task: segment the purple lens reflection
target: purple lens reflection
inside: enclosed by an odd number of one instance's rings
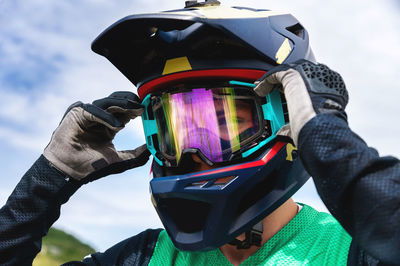
[[[153,106],[157,126],[160,151],[168,160],[175,160],[179,162],[183,151],[189,149],[197,149],[212,162],[218,162],[227,161],[233,153],[241,149],[242,142],[246,141],[254,136],[260,129],[259,118],[255,99],[247,90],[230,87],[219,87],[210,89],[202,88],[198,88],[187,91],[172,93],[165,93],[155,101]]]
[[[173,111],[171,113],[171,127],[176,145],[176,153],[178,157],[184,149],[191,148],[198,149],[212,161],[222,161],[222,151],[220,142],[219,129],[213,97],[213,94],[211,90],[201,89],[194,89],[193,91],[189,92],[174,94],[171,95],[170,106]]]

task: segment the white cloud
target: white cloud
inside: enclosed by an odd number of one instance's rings
[[[72,103],[78,100],[89,102],[106,96],[116,90],[135,90],[134,86],[103,58],[93,53],[90,49],[90,44],[94,37],[101,32],[106,25],[102,25],[101,29],[93,30],[112,13],[125,13],[115,4],[106,3],[102,5],[88,2],[82,2],[83,8],[76,9],[76,5],[66,2],[56,2],[51,4],[44,0],[41,12],[32,14],[32,10],[36,10],[39,3],[24,3],[17,1],[12,4],[6,1],[11,13],[7,16],[10,20],[7,27],[0,27],[0,32],[8,37],[1,42],[0,54],[4,54],[1,65],[6,66],[5,71],[0,72],[1,95],[0,100],[0,119],[5,122],[0,127],[0,139],[13,143],[19,148],[27,148],[37,152],[41,151],[50,138],[52,132],[58,124],[67,107]],[[142,137],[143,133],[128,126],[129,130]],[[17,76],[10,81],[5,78],[15,72]],[[38,78],[45,72],[52,70],[48,75]],[[88,12],[93,9],[100,12]],[[109,21],[116,20],[119,16]]]

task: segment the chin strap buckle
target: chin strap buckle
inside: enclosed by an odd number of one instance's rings
[[[243,241],[236,239],[235,239],[228,243],[237,247],[237,249],[249,249],[252,245],[260,247],[261,245],[263,229],[262,225],[262,221],[260,221],[260,222],[253,226],[253,228],[245,233],[245,238]]]

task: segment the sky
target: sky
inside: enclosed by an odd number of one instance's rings
[[[107,27],[122,17],[133,14],[182,8],[185,1],[125,0],[60,0],[56,1],[46,0],[23,1],[19,0],[0,0],[0,205],[4,204],[18,181],[43,151],[67,107],[75,101],[91,102],[96,99],[104,97],[117,90],[128,90],[136,92],[136,88],[104,58],[90,51],[91,42]],[[309,32],[312,48],[318,61],[337,71],[343,76],[350,94],[350,101],[347,109],[350,127],[382,155],[392,155],[398,157],[400,128],[398,121],[400,90],[397,74],[400,70],[400,25],[399,6],[396,0],[375,1],[371,0],[344,0],[328,1],[306,0],[301,1],[231,0],[221,1],[226,6],[242,6],[291,12]],[[74,234],[101,251],[122,240],[150,227],[157,228],[162,226],[150,201],[148,183],[151,178],[148,165],[102,179],[84,186],[62,208],[61,217],[54,225]],[[140,119],[135,119],[117,137],[114,144],[121,149],[131,149],[144,143],[144,136]],[[295,201],[306,203],[322,211],[326,210],[310,180],[294,197]]]

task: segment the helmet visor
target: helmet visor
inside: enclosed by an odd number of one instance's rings
[[[205,88],[179,89],[175,92],[169,92],[152,98],[153,111],[157,125],[159,148],[159,152],[169,161],[174,161],[178,162],[185,151],[192,151],[201,152],[210,162],[218,162],[229,161],[234,153],[240,150],[262,133],[263,125],[262,113],[256,97],[251,90],[241,87],[218,87],[216,88]]]

